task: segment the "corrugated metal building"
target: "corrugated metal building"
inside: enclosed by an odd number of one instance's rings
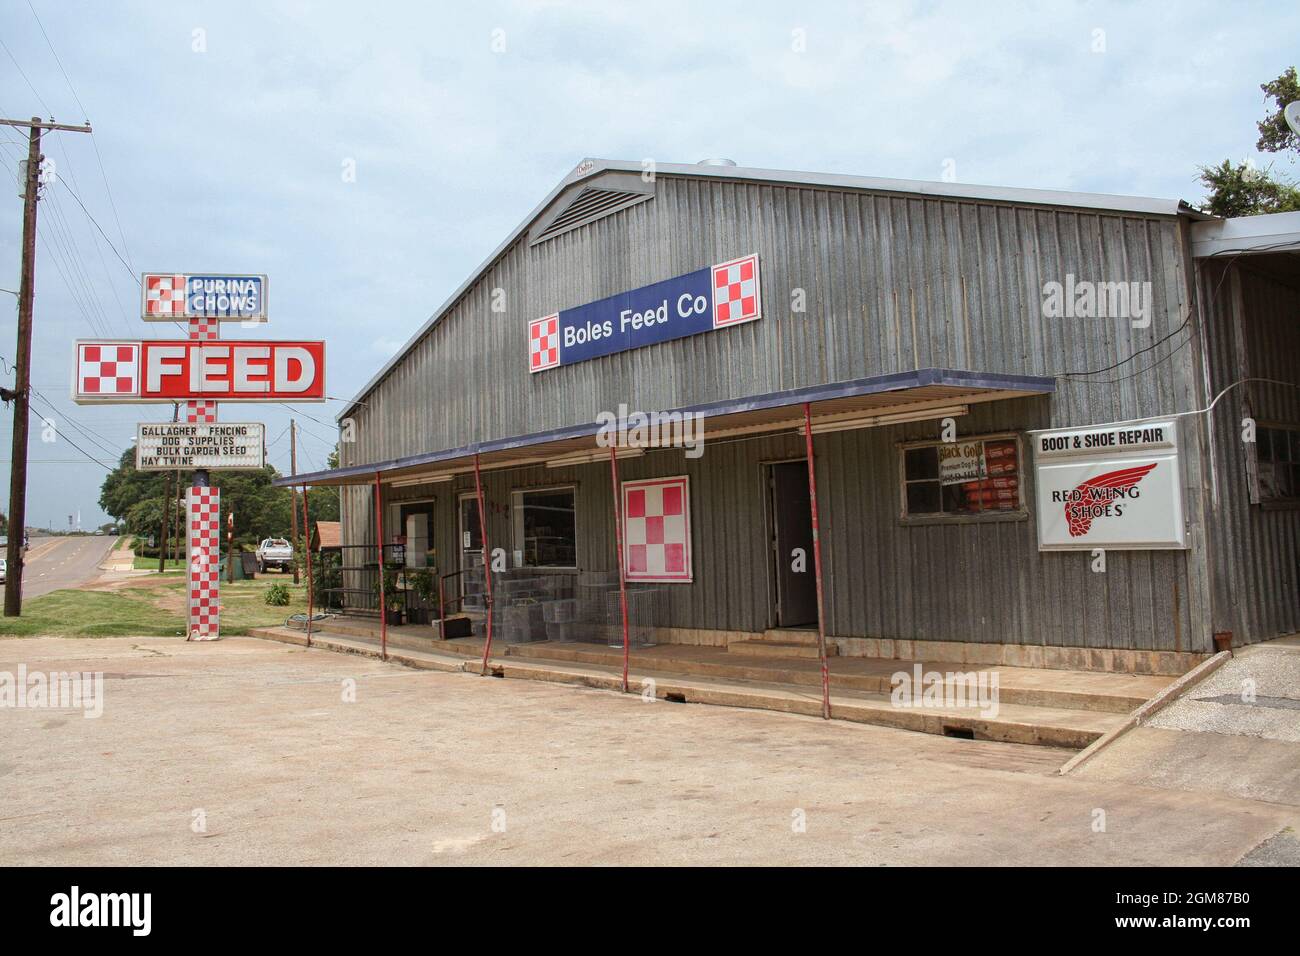
[[[696,411],[704,417],[703,455],[658,446],[618,452],[627,578],[657,582],[653,622],[656,640],[719,644],[779,627],[816,625],[811,572],[793,567],[809,542],[803,411],[812,419],[824,574],[823,629],[842,654],[894,654],[916,640],[966,647],[966,658],[1051,664],[1181,671],[1226,630],[1241,644],[1300,630],[1300,395],[1300,330],[1300,223],[1282,216],[1274,237],[1206,218],[1180,202],[697,165],[583,161],[365,386],[341,415],[341,468],[281,482],[344,485],[343,542],[375,545],[375,481],[382,488],[386,540],[445,573],[483,563],[473,466],[481,466],[486,539],[504,555],[503,582],[520,571],[573,576],[617,572],[614,484],[597,432],[602,412],[626,424],[628,412]],[[1178,422],[1185,547],[1107,549],[1102,573],[1091,552],[1040,550],[1032,430],[1176,417]],[[1138,284],[1147,294],[1143,319],[1048,316],[1045,289],[1078,280]],[[711,329],[670,339],[658,304],[675,309],[698,275],[717,285]],[[547,335],[594,316],[642,310],[646,325],[608,343],[568,341],[554,354]],[[757,302],[734,300],[731,323],[717,305],[729,287],[743,295],[756,285]],[[1259,441],[1242,441],[1245,415],[1258,416]],[[1242,379],[1209,414],[1199,414],[1222,389]],[[952,471],[953,439],[967,454]]]

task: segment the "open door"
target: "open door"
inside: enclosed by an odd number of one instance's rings
[[[459,500],[459,569],[466,573],[461,576],[461,595],[467,594],[466,581],[467,573],[484,566],[483,547],[477,497],[473,494],[463,494]]]
[[[811,505],[806,462],[801,460],[768,464],[771,524],[771,555],[775,594],[774,618],[779,628],[817,625],[816,585],[814,568]]]

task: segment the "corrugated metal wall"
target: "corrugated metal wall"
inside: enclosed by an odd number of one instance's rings
[[[1187,295],[1178,223],[1172,218],[660,177],[652,200],[538,246],[515,245],[354,410],[358,441],[343,454],[350,465],[585,422],[623,402],[640,409],[659,409],[930,366],[1043,376],[1100,369],[1131,356],[1182,324]],[[1196,581],[1186,552],[1111,552],[1106,575],[1089,572],[1087,554],[1038,554],[1033,521],[913,526],[898,522],[897,440],[932,437],[934,424],[920,424],[818,437],[825,510],[830,632],[839,635],[1205,650],[1209,637],[1192,626]],[[759,460],[801,455],[801,443],[789,436],[710,445],[698,462],[671,451],[620,462],[624,477],[690,473],[697,554],[697,582],[673,588],[674,625],[749,630],[765,627],[768,604]],[[526,368],[527,320],[753,251],[761,255],[765,317],[761,321],[533,375]],[[1062,379],[1053,398],[980,407],[960,425],[962,433],[1085,424],[1194,408],[1193,352],[1184,350],[1138,375],[1143,360],[1088,380]],[[1136,330],[1124,319],[1044,319],[1041,310],[1043,284],[1069,275],[1099,281],[1150,281],[1154,298],[1150,328]],[[579,468],[581,559],[591,569],[614,567],[608,469]],[[509,489],[529,482],[555,483],[564,472],[537,469],[485,475],[489,496],[505,506],[488,533],[507,542]],[[440,500],[438,535],[454,550],[456,482],[431,487]],[[352,491],[345,535],[368,541],[369,500]],[[490,311],[492,289],[504,289],[507,312]],[[806,312],[790,311],[796,289],[805,290]]]
[[[1242,439],[1244,417],[1251,416],[1258,422],[1300,425],[1300,390],[1255,381],[1228,391],[1212,415],[1212,441],[1215,470],[1213,494],[1208,517],[1212,530],[1213,618],[1215,631],[1232,631],[1238,642],[1249,643],[1300,631],[1300,508],[1252,503],[1251,450]],[[1239,264],[1208,262],[1200,274],[1199,293],[1209,329],[1207,351],[1214,394],[1243,378],[1265,378],[1300,384],[1300,289]]]

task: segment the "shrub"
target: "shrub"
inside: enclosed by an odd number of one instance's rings
[[[272,606],[288,606],[290,599],[290,594],[288,586],[282,583],[275,583],[268,588],[265,594],[265,603]]]

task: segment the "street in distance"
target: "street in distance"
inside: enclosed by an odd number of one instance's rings
[[[233,470],[258,469],[264,466],[264,426],[260,423],[141,423],[137,425],[136,469],[148,471],[183,469]]]

